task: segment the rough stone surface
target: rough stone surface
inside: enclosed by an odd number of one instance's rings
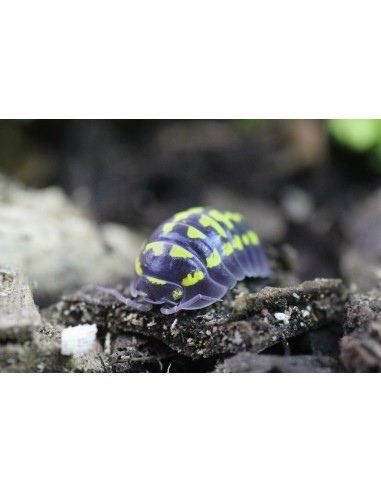
[[[347,371],[354,372],[381,372],[381,288],[373,289],[366,293],[352,295],[346,306],[344,325],[346,334],[341,341],[341,349],[340,358]]]
[[[102,346],[98,341],[95,345],[93,350],[81,356],[73,357],[68,357],[61,354],[61,332],[64,327],[57,325],[53,325],[43,320],[42,326],[34,332],[30,340],[23,342],[0,344],[0,372],[16,372],[20,373],[39,372],[52,372],[56,373],[67,372],[108,372],[111,370]]]
[[[79,356],[84,355],[93,350],[96,340],[97,328],[95,324],[89,325],[88,323],[83,325],[77,325],[73,327],[67,327],[61,331],[61,354],[69,356]]]
[[[13,265],[19,265],[27,272],[34,289],[36,300],[46,305],[59,299],[62,293],[86,284],[98,283],[132,272],[132,266],[140,246],[141,238],[122,226],[114,224],[96,225],[87,215],[85,211],[70,201],[59,188],[53,187],[42,190],[26,190],[22,187],[0,176],[0,240],[1,262]]]
[[[73,357],[65,357],[61,355],[61,332],[64,326],[58,323],[51,324],[41,317],[35,304],[25,275],[21,270],[8,267],[3,265],[0,269],[0,372],[104,372],[109,370],[102,346],[97,341],[93,349],[83,356]]]
[[[32,295],[28,284],[25,275],[18,269],[4,265],[0,265],[0,343],[17,341],[22,342],[31,339],[34,330],[38,329],[41,325],[41,319],[38,311],[34,303]]]

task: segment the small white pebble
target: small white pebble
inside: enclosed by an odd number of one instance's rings
[[[283,321],[285,325],[289,324],[289,320],[290,316],[288,314],[284,313],[275,313],[274,315],[277,320],[282,321]]]
[[[232,342],[236,345],[238,345],[242,344],[243,340],[241,334],[237,331],[236,331],[233,338]]]
[[[293,293],[292,296],[297,299],[300,299],[300,297],[297,293]]]
[[[61,337],[61,354],[68,356],[79,356],[85,354],[93,349],[96,339],[97,328],[95,324],[81,324],[83,325],[71,326],[62,330]]]

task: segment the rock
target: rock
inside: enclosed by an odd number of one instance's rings
[[[293,356],[262,355],[254,354],[250,352],[241,352],[226,360],[222,363],[218,364],[214,372],[221,373],[242,373],[246,372],[265,373],[275,372],[278,373],[301,373],[324,372],[341,372],[342,370],[340,363],[332,357],[326,356],[303,355]]]
[[[347,371],[352,372],[381,372],[381,289],[373,289],[365,293],[355,294],[351,296],[346,306],[344,322],[344,326],[346,334],[341,341],[341,347],[340,358]]]
[[[314,203],[311,195],[301,188],[294,186],[289,186],[284,188],[283,187],[281,201],[282,207],[288,220],[297,224],[302,224],[310,220],[314,209]]]
[[[87,354],[93,350],[96,340],[97,328],[95,324],[84,324],[80,325],[72,326],[63,329],[61,333],[61,353],[62,355],[78,357]]]
[[[111,278],[131,273],[134,261],[138,253],[141,239],[126,228],[115,224],[107,224],[99,227],[87,217],[85,212],[70,201],[60,189],[51,187],[43,190],[28,190],[0,177],[0,242],[1,260],[12,265],[20,265],[26,271],[33,286],[36,300],[44,305],[58,300],[63,293],[85,284],[101,283]]]
[[[22,342],[32,339],[33,332],[41,326],[41,319],[38,311],[34,303],[31,292],[24,273],[15,268],[0,264],[0,344],[7,342]]]
[[[61,353],[61,333],[64,326],[57,323],[53,325],[41,316],[35,304],[24,272],[20,269],[16,269],[0,265],[0,372],[104,372],[108,370],[107,361],[102,347],[98,341],[82,355],[78,353],[77,357],[64,357]]]
[[[37,332],[33,335],[32,340],[22,343],[8,343],[0,346],[0,372],[16,372],[21,373],[48,372],[52,373],[71,372],[110,372],[107,359],[101,346],[98,342],[92,351],[81,356],[73,357],[68,357],[61,355],[60,333],[63,327],[50,326],[44,322],[42,331]],[[50,332],[47,336],[47,331]]]

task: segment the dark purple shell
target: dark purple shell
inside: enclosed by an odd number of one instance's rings
[[[176,214],[157,228],[143,247],[135,266],[135,274],[131,284],[131,292],[134,297],[138,297],[137,302],[133,301],[129,304],[139,309],[147,309],[153,304],[163,304],[161,311],[165,314],[171,314],[181,310],[199,309],[220,300],[237,282],[245,277],[269,277],[271,273],[265,253],[256,234],[240,214],[220,211],[210,208],[197,207]]]

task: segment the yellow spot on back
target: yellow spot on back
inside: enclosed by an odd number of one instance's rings
[[[247,246],[251,243],[250,242],[249,238],[247,234],[243,234],[242,236],[242,240],[245,246]]]
[[[192,274],[188,274],[187,277],[182,280],[182,285],[185,286],[191,286],[197,283],[203,279],[204,277],[204,275],[202,271],[198,270],[197,271],[196,270],[192,276]]]
[[[203,214],[199,220],[199,223],[204,227],[211,227],[222,237],[227,238],[227,236],[226,232],[219,223],[212,218],[207,215]]]
[[[171,257],[182,258],[193,258],[194,255],[182,247],[177,245],[173,245],[169,253],[169,254]]]
[[[148,243],[145,248],[144,250],[144,254],[145,253],[150,250],[153,250],[155,256],[160,256],[164,251],[164,247],[165,243],[163,242],[158,241],[156,242]]]
[[[140,260],[138,257],[135,262],[135,270],[137,275],[141,276],[143,272],[142,269],[141,265]]]
[[[236,234],[233,238],[233,243],[235,248],[239,250],[243,250],[243,246],[241,240],[241,238],[237,235]]]
[[[217,250],[218,249],[214,249],[212,255],[206,258],[206,263],[208,268],[212,268],[219,265],[221,262],[221,258]]]
[[[187,219],[190,216],[194,214],[202,212],[205,209],[202,207],[194,207],[182,212],[180,212],[175,214],[173,218],[174,222],[179,222],[179,221]]]
[[[233,252],[233,246],[230,242],[223,244],[223,254],[226,256],[228,256],[232,254]]]
[[[182,296],[182,291],[180,290],[175,290],[172,292],[172,296],[175,301],[180,297]]]
[[[206,237],[206,235],[194,227],[190,226],[188,227],[187,236],[192,239],[201,238],[201,239]]]
[[[238,213],[226,212],[225,215],[231,220],[235,222],[241,222],[243,219],[243,215]]]
[[[173,222],[168,222],[164,224],[162,230],[163,233],[166,234],[171,232],[176,224]]]
[[[234,225],[231,221],[228,215],[222,213],[217,210],[211,210],[210,212],[209,210],[209,215],[216,220],[223,223],[227,228],[231,230],[234,229]]]
[[[154,284],[163,285],[167,284],[167,282],[153,277],[147,276],[146,275],[147,280],[151,283]]]
[[[250,240],[253,245],[257,245],[261,242],[260,241],[258,236],[254,231],[250,230],[247,233],[248,237],[249,235]]]

